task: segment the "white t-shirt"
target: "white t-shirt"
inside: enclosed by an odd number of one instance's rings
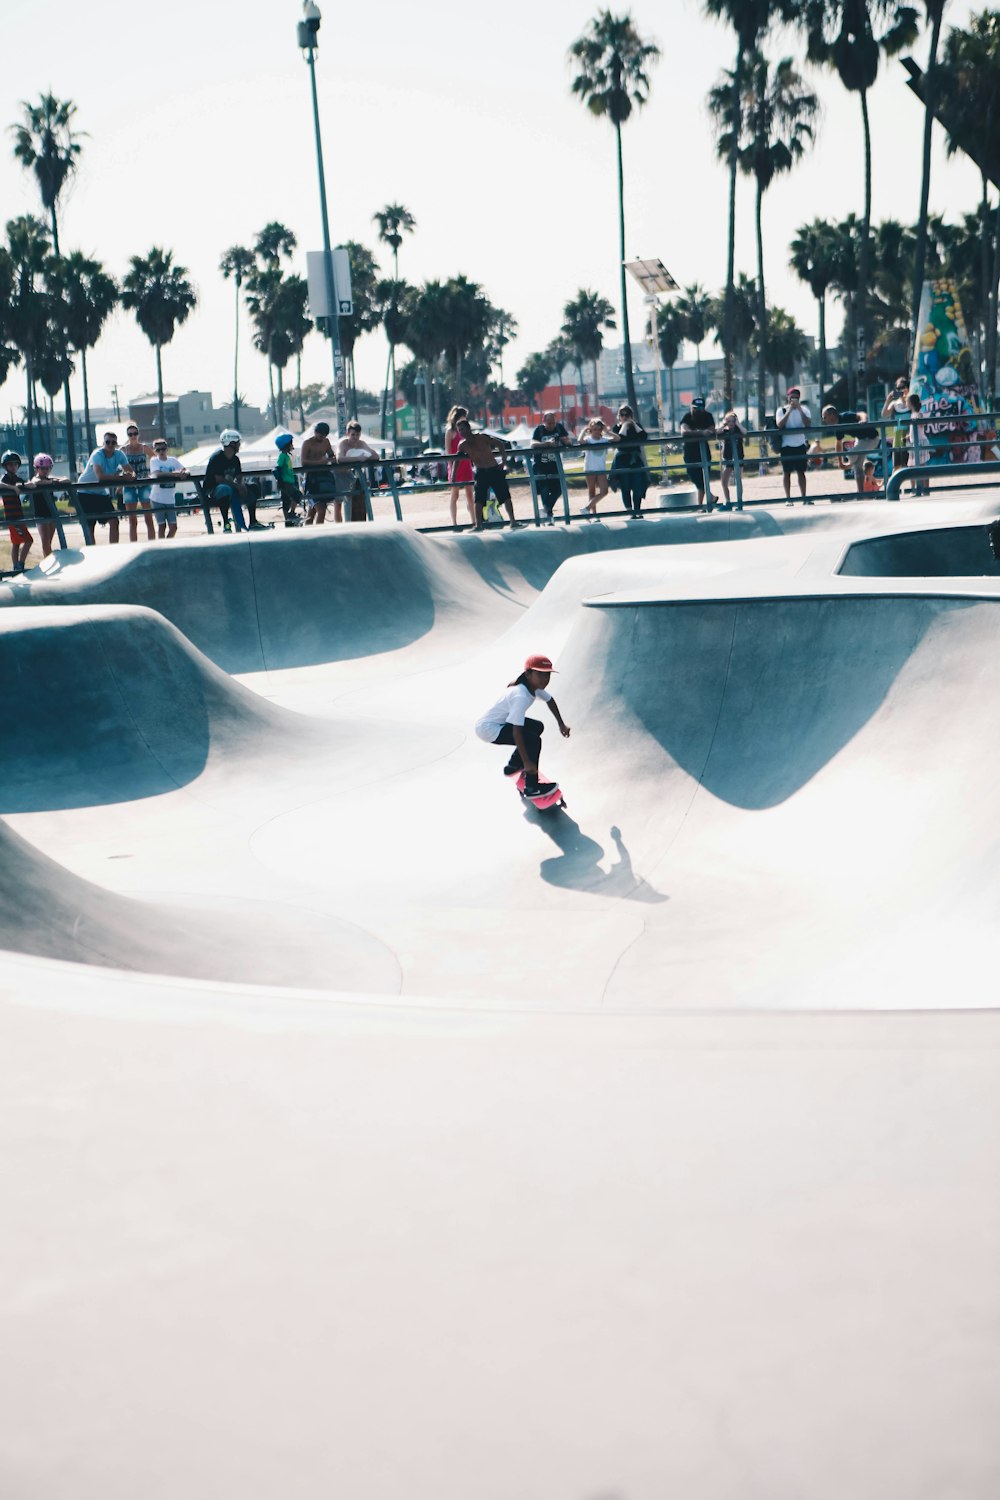
[[[149,472],[151,476],[156,476],[181,471],[183,467],[179,460],[171,456],[164,458],[155,456],[149,460]],[[153,504],[169,505],[174,503],[176,486],[163,484],[153,486],[151,498]]]
[[[548,702],[553,697],[546,689],[539,689],[533,694],[524,684],[518,683],[507,689],[505,693],[477,722],[475,728],[476,735],[482,740],[494,743],[504,724],[523,726],[527,711],[535,698]]]
[[[776,415],[776,420],[780,420],[787,412],[789,417],[781,431],[782,448],[798,448],[807,446],[807,440],[801,429],[812,425],[810,409],[801,404],[797,409],[782,405]]]
[[[584,457],[584,473],[606,473],[607,448],[601,447],[594,451],[587,452]],[[586,436],[582,440],[583,444],[590,445],[603,444],[607,439]]]

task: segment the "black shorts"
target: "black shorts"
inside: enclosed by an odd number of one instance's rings
[[[32,499],[35,518],[42,521],[54,521],[56,517],[54,502],[51,494],[40,489],[32,492]]]
[[[703,466],[699,463],[686,463],[685,467],[688,477],[700,493],[704,491],[705,482]]]
[[[77,493],[76,502],[79,509],[86,517],[92,526],[96,524],[106,524],[117,513],[114,499],[108,494],[82,490]]]
[[[794,449],[783,449],[781,455],[781,461],[783,472],[787,474],[798,473],[806,473],[808,465],[808,451],[806,447]]]
[[[491,490],[498,501],[510,504],[511,496],[505,473],[499,466],[477,469],[475,477],[475,504],[480,505],[485,504]]]
[[[305,493],[310,499],[322,503],[328,503],[336,498],[336,485],[334,472],[331,468],[319,471],[307,472],[305,476]]]

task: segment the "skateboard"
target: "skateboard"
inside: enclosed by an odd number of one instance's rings
[[[548,810],[554,808],[565,808],[566,804],[559,786],[555,786],[552,791],[541,795],[530,795],[526,790],[525,776],[523,770],[517,777],[516,786],[519,793],[523,799],[539,810]]]

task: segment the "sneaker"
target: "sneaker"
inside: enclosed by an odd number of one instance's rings
[[[269,529],[266,525],[258,521],[254,521],[249,524],[249,529],[252,531],[263,531]]]
[[[232,527],[231,522],[227,521],[223,523],[223,530],[224,534],[232,534]]]
[[[802,504],[811,506],[814,503],[812,499],[805,498]]]
[[[542,797],[550,794],[557,789],[557,783],[539,782],[534,788],[526,787],[525,795],[529,798]]]

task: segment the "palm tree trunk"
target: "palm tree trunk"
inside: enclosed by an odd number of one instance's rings
[[[619,213],[619,242],[620,282],[626,387],[629,403],[634,413],[638,416],[638,405],[636,397],[632,365],[632,356],[628,317],[625,260],[625,234],[623,164],[621,132],[621,124],[615,123],[616,135]]]
[[[283,366],[277,366],[278,386],[278,402],[280,415],[278,419],[281,425],[285,425],[286,420],[283,381]]]
[[[161,347],[158,343],[155,345],[157,374],[158,410],[158,423],[159,435],[166,438],[162,371],[161,352]]]
[[[600,409],[599,382],[599,359],[596,355],[593,361],[594,371],[594,411],[595,415],[599,415]]]
[[[382,409],[380,429],[380,435],[384,441],[387,436],[389,384],[392,358],[392,349],[390,345],[382,397]]]
[[[26,456],[29,464],[33,463],[34,451],[33,385],[31,366],[30,360],[26,355],[25,360],[26,388],[26,412],[27,444],[28,452]]]
[[[88,454],[96,446],[91,422],[89,400],[89,390],[86,355],[86,349],[80,349],[81,359],[83,391],[85,438]]]
[[[936,91],[934,75],[943,17],[944,3],[939,3],[934,10],[927,68],[924,78],[924,93],[925,113],[923,130],[921,195],[914,256],[914,273],[912,293],[912,314],[911,321],[914,348],[916,344],[922,287],[925,273],[931,160],[934,95]]]
[[[757,281],[758,317],[758,427],[763,428],[764,424],[766,401],[765,392],[766,370],[767,318],[762,236],[762,190],[759,181],[757,185],[755,214],[756,220],[756,237],[758,268]]]
[[[65,404],[65,412],[67,455],[70,473],[76,475],[76,448],[74,426],[74,415],[70,392],[69,380],[67,376],[63,389]]]
[[[237,276],[236,281],[235,326],[234,341],[234,378],[233,401],[233,429],[239,429],[239,391],[238,370],[239,348],[239,332],[240,280]]]
[[[866,366],[868,347],[868,288],[872,184],[871,139],[870,123],[866,90],[861,90],[861,100],[864,134],[865,174],[865,195],[862,234],[859,256],[857,327],[857,349],[855,353],[855,361],[859,382],[858,399],[863,401],[867,410],[867,387]]]
[[[392,440],[395,446],[398,440],[397,409],[397,379],[395,357],[395,344],[390,346],[391,378],[391,392],[392,404],[391,408],[392,418]]]
[[[306,421],[304,409],[302,386],[301,347],[297,352],[296,358],[297,362],[297,385],[298,405],[301,429],[304,432]]]
[[[732,409],[734,405],[734,392],[732,338],[735,272],[736,195],[738,164],[737,146],[741,119],[741,87],[743,63],[743,45],[739,43],[733,76],[731,129],[732,143],[729,155],[729,184],[727,274],[723,319],[724,383],[726,409]]]
[[[992,265],[992,219],[988,197],[988,179],[983,173],[982,182],[980,245],[980,278],[979,317],[977,317],[977,327],[982,326],[984,336],[980,347],[983,366],[987,363],[985,346],[988,329],[990,294],[990,280]],[[980,372],[981,389],[990,383],[987,372],[984,367]]]
[[[696,379],[697,393],[699,396],[703,395],[703,384],[702,365],[700,353],[700,342],[696,346]]]
[[[825,289],[818,300],[819,308],[819,328],[820,350],[819,370],[820,380],[820,396],[821,404],[827,385],[827,360],[826,337],[826,311],[825,296]]]
[[[989,410],[995,410],[998,321],[998,288],[1000,288],[1000,200],[998,200],[994,223],[993,235],[989,309],[987,327],[987,404]]]
[[[268,362],[268,373],[271,413],[271,420],[276,426],[278,421],[274,382],[274,368],[269,357]]]
[[[672,432],[676,430],[675,423],[676,404],[674,382],[674,366],[671,364],[668,368],[668,383],[670,402],[670,429]]]

